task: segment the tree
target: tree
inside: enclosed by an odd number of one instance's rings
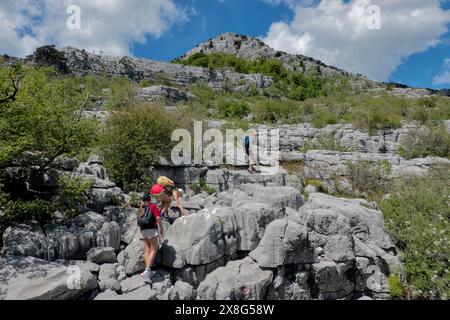
[[[20,66],[0,69],[0,86],[3,90],[0,102],[0,178],[13,179],[15,184],[20,184],[24,190],[28,190],[33,183],[32,177],[41,176],[55,166],[55,160],[62,155],[74,156],[93,145],[98,127],[97,121],[82,118],[82,112],[88,103],[89,93],[81,89],[77,81],[70,77],[61,79],[57,78],[53,68],[24,68]],[[6,174],[8,167],[20,167],[14,176]],[[32,186],[35,191],[39,186]],[[6,181],[6,191],[8,186],[8,181]]]

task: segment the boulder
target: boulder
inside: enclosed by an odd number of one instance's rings
[[[139,274],[138,274],[131,277],[124,279],[120,284],[121,292],[125,294],[147,285],[148,285],[148,281],[145,279]]]
[[[204,300],[261,300],[265,298],[269,286],[272,281],[273,275],[271,271],[263,270],[251,259],[248,257],[242,260],[228,262],[225,267],[221,267],[210,273],[200,285],[197,290],[197,299]]]
[[[0,268],[0,300],[73,300],[78,298],[97,287],[97,281],[95,276],[85,269],[75,266],[68,266],[31,257],[8,256],[10,257],[1,257]]]
[[[16,227],[8,227],[3,234],[3,244],[2,253],[4,254],[13,255],[30,256],[38,258],[46,258],[47,254],[47,240],[42,228],[31,224],[21,224]]]
[[[287,219],[278,219],[269,224],[265,233],[257,248],[251,252],[249,256],[253,258],[257,262],[260,267],[269,268],[276,268],[288,264],[310,263],[314,261],[313,249],[309,241],[306,227],[291,220]]]
[[[269,300],[310,300],[312,299],[308,282],[309,276],[309,272],[304,270],[303,269],[302,265],[291,265],[289,266],[283,266],[278,269],[274,280],[268,289],[267,298]]]
[[[148,285],[139,288],[130,292],[120,295],[115,292],[111,290],[107,290],[101,293],[94,298],[94,300],[123,300],[127,301],[150,300],[154,300],[156,295],[154,291]]]
[[[168,267],[180,269],[187,265],[202,265],[210,263],[224,256],[231,256],[235,254],[237,250],[236,227],[236,221],[232,209],[224,207],[215,207],[208,209],[204,209],[195,214],[175,220],[175,222],[167,231],[162,248],[163,264]]]
[[[316,297],[320,300],[328,300],[341,299],[351,295],[355,287],[355,283],[351,277],[351,272],[347,272],[352,269],[352,264],[338,263],[326,261],[321,262],[313,265],[314,275],[314,283],[313,285],[316,291]]]
[[[100,266],[99,276],[98,277],[99,283],[99,287],[100,291],[104,291],[108,289],[115,291],[121,290],[120,281],[126,277],[124,272],[123,267],[116,263],[107,263],[109,264],[104,264]]]
[[[245,184],[238,187],[245,192],[250,196],[253,197],[253,201],[258,202],[266,203],[279,210],[281,210],[286,207],[289,207],[293,209],[297,210],[303,205],[304,201],[300,191],[292,187],[282,186],[278,186],[266,187],[258,185],[249,184]]]
[[[111,247],[94,247],[96,248],[91,248],[87,253],[87,260],[94,263],[98,264],[111,263],[115,263],[116,261],[115,249]]]
[[[152,278],[151,281],[152,290],[156,292],[155,298],[158,300],[168,300],[169,293],[172,286],[171,276],[170,272],[167,271],[162,269],[159,269]]]
[[[119,264],[123,266],[126,274],[130,276],[136,273],[144,271],[145,269],[144,256],[143,258],[144,252],[143,243],[140,237],[140,233],[136,233],[131,243],[122,251],[117,255],[117,260]]]
[[[96,235],[96,241],[98,246],[105,247],[111,247],[116,250],[120,248],[121,235],[121,231],[119,226],[115,221],[109,222],[104,223]]]
[[[169,300],[193,300],[195,296],[194,295],[194,288],[188,283],[181,281],[177,281],[171,289],[168,296]]]
[[[234,212],[236,219],[239,237],[238,244],[238,249],[241,251],[252,251],[257,247],[265,232],[267,225],[274,220],[282,217],[281,211],[276,211],[270,206],[264,203],[246,202],[242,205],[235,207]]]
[[[310,194],[307,204],[300,210],[307,218],[309,230],[326,235],[338,234],[345,235],[351,234],[365,243],[372,243],[376,246],[386,251],[395,250],[395,247],[385,230],[381,211],[372,209],[370,203],[363,199],[350,199],[338,198],[318,193]]]

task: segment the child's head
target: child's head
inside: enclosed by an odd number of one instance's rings
[[[143,198],[142,196],[142,201],[145,202],[150,202],[151,200],[150,196],[148,194],[144,194]]]

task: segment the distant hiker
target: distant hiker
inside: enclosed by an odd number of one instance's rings
[[[168,217],[169,210],[172,200],[176,201],[176,206],[180,211],[182,215],[186,216],[190,213],[181,205],[182,189],[177,188],[172,180],[164,176],[160,176],[155,184],[150,188],[149,193],[156,198],[161,201],[161,212],[163,216],[165,215]]]
[[[149,195],[144,195],[139,208],[137,221],[141,231],[141,237],[144,243],[144,251],[145,271],[141,275],[142,277],[151,279],[156,272],[151,270],[155,258],[159,247],[158,236],[164,237],[164,231],[160,216],[160,212],[156,204],[152,203]],[[158,230],[158,225],[159,227],[159,233]]]
[[[255,173],[258,171],[253,167],[256,163],[255,158],[255,151],[254,149],[257,136],[257,131],[253,128],[251,135],[246,135],[244,138],[244,148],[248,158],[248,172],[251,174]]]

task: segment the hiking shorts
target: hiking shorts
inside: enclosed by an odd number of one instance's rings
[[[144,229],[146,230],[141,230],[141,238],[144,239],[152,239],[159,236],[159,233],[157,229]]]

